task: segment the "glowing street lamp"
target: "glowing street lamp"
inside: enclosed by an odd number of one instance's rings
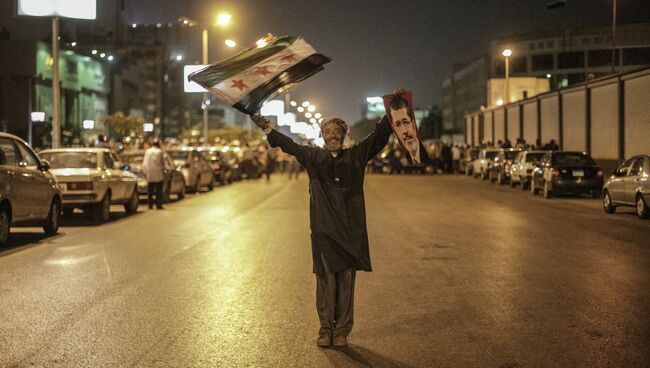
[[[226,41],[224,42],[226,46],[232,48],[236,46],[237,45],[235,41],[230,39],[226,39],[228,40],[224,40]]]
[[[314,112],[316,110],[316,106],[315,105],[311,105],[307,108],[309,112]]]
[[[502,51],[502,54],[505,58],[505,95],[504,100],[505,104],[510,102],[509,93],[509,59],[512,54],[512,50],[510,49],[506,49]]]
[[[305,101],[302,103],[302,107],[307,108],[310,104],[310,102],[309,101]]]
[[[221,12],[215,19],[215,25],[217,25],[223,27],[228,26],[231,20],[232,16],[232,15],[226,12]]]

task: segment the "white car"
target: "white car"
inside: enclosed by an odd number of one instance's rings
[[[169,149],[165,151],[171,156],[174,161],[175,165],[180,166],[182,172],[185,180],[185,187],[191,191],[198,193],[202,187],[207,187],[208,191],[212,191],[214,187],[214,177],[213,170],[210,164],[196,148],[177,148],[175,149]]]
[[[110,216],[110,205],[115,204],[123,204],[127,213],[137,213],[138,202],[137,176],[127,170],[128,166],[121,163],[115,153],[107,148],[64,148],[40,151],[40,156],[49,162],[52,174],[56,176],[63,198],[63,210],[65,215],[70,215],[76,207],[92,214],[95,220],[103,222],[108,221]]]
[[[531,175],[538,161],[545,155],[546,151],[520,151],[510,168],[510,183],[511,187],[515,187],[517,185],[521,185],[522,190],[527,190],[530,184]]]
[[[480,150],[479,154],[477,159],[472,162],[473,168],[472,172],[475,178],[480,176],[483,179],[487,179],[489,171],[493,162],[493,161],[499,152],[499,148],[485,148]]]

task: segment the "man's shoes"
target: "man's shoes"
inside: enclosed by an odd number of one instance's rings
[[[165,208],[162,206],[157,206],[156,209],[162,210]]]
[[[336,335],[338,336],[334,336],[332,340],[332,345],[340,347],[347,346],[347,340],[346,336],[340,335]]]
[[[322,335],[320,335],[317,341],[317,345],[320,347],[327,347],[331,345],[332,339],[330,335],[324,334]]]

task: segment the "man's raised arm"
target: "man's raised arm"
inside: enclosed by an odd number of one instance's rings
[[[272,128],[268,120],[261,116],[256,114],[250,116],[254,123],[263,130],[266,135],[267,133],[267,140],[271,147],[280,147],[282,151],[293,156],[304,166],[306,166],[310,156],[311,151],[310,147],[297,144],[290,138]]]
[[[354,147],[362,161],[366,163],[380,152],[385,146],[387,144],[392,131],[388,117],[385,114],[376,125],[374,131],[370,133],[370,134]]]

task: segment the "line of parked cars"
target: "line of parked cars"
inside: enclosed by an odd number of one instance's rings
[[[534,195],[541,193],[544,198],[565,195],[580,195],[587,194],[595,198],[602,198],[605,212],[614,213],[617,207],[627,206],[636,208],[637,215],[641,218],[650,218],[650,211],[648,204],[650,200],[650,156],[646,155],[635,156],[625,161],[605,180],[603,171],[596,163],[591,156],[583,152],[571,151],[549,151],[525,150],[514,148],[484,148],[479,150],[471,149],[463,166],[465,174],[500,184],[508,184],[512,187],[520,186],[524,190],[529,190]]]
[[[62,215],[70,216],[77,208],[97,222],[109,221],[111,205],[123,205],[126,212],[132,214],[137,212],[140,196],[147,194],[147,182],[142,169],[145,150],[126,151],[119,156],[111,149],[101,147],[48,149],[37,153],[21,138],[7,133],[0,133],[0,247],[7,243],[11,227],[42,226],[46,234],[52,235],[58,232]],[[204,188],[211,191],[217,183],[224,184],[241,179],[237,158],[214,148],[203,149],[179,147],[166,150],[164,154],[164,176],[163,193],[165,202],[173,195],[179,200],[184,198],[187,192],[197,192]]]

